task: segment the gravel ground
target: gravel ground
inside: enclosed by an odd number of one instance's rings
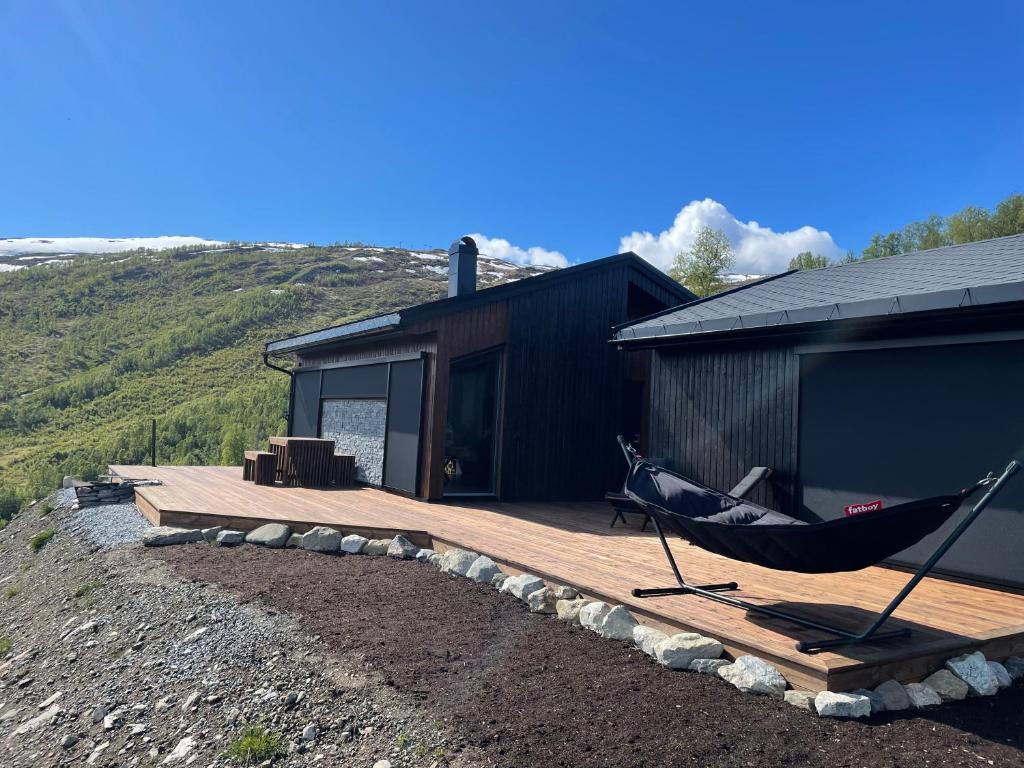
[[[283,753],[274,766],[370,766],[385,758],[394,766],[474,766],[472,750],[455,757],[447,727],[407,704],[356,654],[338,654],[289,616],[257,604],[245,604],[222,588],[179,578],[165,564],[143,555],[141,545],[110,546],[121,535],[110,529],[116,519],[138,522],[132,505],[115,505],[96,516],[92,507],[76,512],[62,506],[47,515],[29,508],[0,533],[0,642],[12,645],[0,653],[0,767],[13,768],[44,766],[119,766],[191,765],[209,767],[236,765],[224,753],[247,726],[257,726],[280,738]],[[29,537],[45,529],[57,532],[37,553],[28,546]]]
[[[66,522],[66,527],[69,533],[86,536],[99,550],[105,550],[139,541],[150,524],[133,503],[88,506],[73,512]],[[74,499],[74,491],[69,490],[64,492],[71,497],[61,496],[61,503],[69,505]]]

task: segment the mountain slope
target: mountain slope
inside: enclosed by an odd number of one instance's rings
[[[281,244],[209,244],[158,251],[134,251],[106,255],[74,253],[66,264],[37,265],[0,274],[0,514],[13,495],[21,502],[53,488],[64,474],[95,475],[109,462],[136,463],[148,459],[150,418],[158,422],[158,460],[164,463],[213,463],[237,459],[239,452],[284,429],[288,378],[261,365],[261,345],[267,340],[445,296],[447,258],[443,251],[420,252],[353,245],[322,247],[286,247]],[[482,256],[478,275],[481,287],[540,272]]]

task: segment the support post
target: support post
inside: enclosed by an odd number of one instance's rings
[[[151,461],[151,467],[157,467],[156,454],[156,420],[155,418],[151,420],[151,443],[150,447]]]

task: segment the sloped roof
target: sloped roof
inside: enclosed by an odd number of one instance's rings
[[[917,312],[960,309],[998,303],[1024,301],[1024,234],[803,271],[793,271],[671,309],[617,329],[615,339],[625,341],[688,336],[877,317],[901,316]]]
[[[400,330],[410,323],[462,310],[522,293],[540,289],[567,280],[577,279],[588,273],[624,264],[640,271],[682,301],[694,298],[692,293],[632,252],[615,255],[478,290],[465,296],[450,297],[332,327],[269,342],[265,345],[265,353],[272,355],[280,355],[323,344],[337,343],[349,338],[360,337],[368,334]]]

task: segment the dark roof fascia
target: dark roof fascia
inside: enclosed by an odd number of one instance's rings
[[[286,354],[308,348],[391,331],[397,329],[402,319],[400,313],[395,312],[371,317],[365,319],[285,338],[267,342],[265,346],[266,353],[272,355]]]
[[[616,334],[622,329],[675,312],[681,309],[694,306],[729,295],[737,293],[753,286],[769,282],[791,274],[798,271],[794,269],[747,283],[704,297],[697,297],[685,288],[687,294],[693,296],[693,300],[685,303],[664,309],[646,316],[630,320],[612,327],[612,331]]]
[[[859,317],[838,318],[828,322],[810,322],[754,327],[669,336],[654,336],[627,340],[613,339],[610,343],[627,350],[660,349],[705,346],[720,346],[724,344],[757,342],[777,342],[795,338],[806,339],[812,337],[830,338],[860,338],[865,334],[931,335],[950,325],[961,326],[996,323],[1000,327],[1005,326],[1008,318],[1018,321],[1012,325],[1024,324],[1024,300],[1009,302],[970,305],[951,311],[948,307],[884,315],[870,314]]]
[[[632,252],[615,255],[482,289],[467,296],[444,298],[388,313],[295,336],[267,342],[266,353],[273,355],[285,354],[311,347],[342,342],[382,330],[396,330],[405,328],[408,324],[506,299],[519,294],[543,289],[562,281],[578,278],[583,275],[625,264],[637,269],[661,284],[665,289],[685,300],[691,296],[689,291]],[[391,318],[396,318],[391,325],[375,325]]]
[[[613,341],[626,345],[642,343],[646,346],[657,345],[660,340],[677,343],[681,340],[698,338],[713,334],[743,333],[749,331],[767,331],[792,326],[829,324],[844,320],[903,317],[919,313],[960,311],[968,308],[1020,302],[1024,302],[1024,282],[1018,282],[854,301],[720,318],[714,318],[652,328],[623,328]]]

